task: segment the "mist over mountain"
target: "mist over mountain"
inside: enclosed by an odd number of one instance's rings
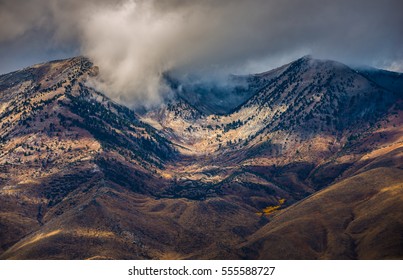
[[[43,63],[0,76],[0,259],[399,259],[403,257],[401,234],[403,229],[402,156],[403,147],[402,74],[373,68],[354,68],[335,61],[304,56],[272,70],[256,74],[233,75],[229,72],[213,82],[211,78],[198,79],[169,72],[160,75],[168,93],[156,104],[136,111],[114,100],[93,81],[100,78],[102,68],[88,58],[80,57]]]
[[[141,103],[149,107],[161,102],[169,92],[163,78],[164,73],[171,71],[193,74],[202,70],[205,76],[215,77],[225,74],[249,74],[261,72],[287,63],[309,53],[316,57],[334,59],[351,65],[362,64],[401,72],[403,57],[402,2],[398,0],[379,1],[375,0],[335,1],[304,0],[272,1],[255,0],[190,1],[176,0],[154,1],[144,0],[61,1],[41,0],[27,1],[1,0],[0,8],[0,73],[5,73],[39,62],[82,54],[91,59],[101,70],[97,80],[97,90],[107,93],[109,97],[134,107]]]

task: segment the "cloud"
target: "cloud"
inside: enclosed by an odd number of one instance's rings
[[[89,57],[101,68],[99,87],[113,98],[135,105],[140,102],[148,104],[158,102],[167,89],[161,81],[161,75],[167,71],[173,71],[182,75],[201,72],[215,78],[222,72],[245,73],[263,71],[309,53],[316,57],[333,59],[352,64],[364,64],[399,69],[403,56],[403,3],[399,0],[357,0],[353,1],[309,0],[302,1],[292,0],[254,0],[250,1],[234,0],[206,1],[164,0],[156,1],[148,0],[80,1],[76,0],[68,1],[34,0],[30,1],[10,0],[0,0],[0,59],[23,53],[22,57],[29,57],[29,49],[24,46],[24,42],[31,41],[34,50],[32,56],[36,57],[42,48],[56,56],[59,50],[76,50]]]
[[[159,101],[161,93],[164,89],[161,79],[162,74],[176,66],[184,52],[180,42],[183,42],[187,27],[180,14],[167,11],[159,14],[151,4],[140,2],[128,1],[116,6],[97,9],[87,20],[83,26],[83,52],[94,60],[101,70],[101,88],[105,91],[124,102],[134,103],[139,102],[154,103]]]

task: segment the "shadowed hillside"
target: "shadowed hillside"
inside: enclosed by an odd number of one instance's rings
[[[354,69],[336,62],[305,57],[268,72],[246,76],[232,76],[224,85],[187,84],[179,80],[169,80],[174,94],[160,107],[138,113],[111,100],[92,86],[100,70],[85,57],[39,64],[0,77],[0,259],[210,259],[401,259],[403,255],[402,242],[402,152],[403,146],[401,74],[374,69]]]

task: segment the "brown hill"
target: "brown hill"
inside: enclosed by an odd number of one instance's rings
[[[236,91],[237,97],[223,105],[203,104],[203,98],[178,95],[156,109],[139,114],[114,102],[91,86],[91,79],[100,71],[87,59],[80,57],[32,66],[0,77],[0,259],[94,259],[267,258],[337,259],[364,258],[402,258],[401,225],[402,148],[403,144],[401,74],[374,70],[358,71],[336,62],[316,60],[306,57],[274,70],[262,74],[233,78],[243,86],[221,89],[214,101],[224,93]],[[204,85],[186,90],[202,94]],[[215,88],[203,90],[209,95],[215,95]]]
[[[403,197],[402,171],[401,167],[381,167],[368,170],[341,181],[276,214],[269,223],[248,238],[247,242],[242,245],[241,254],[244,258],[271,259],[402,259],[403,243],[401,233],[403,229],[403,210],[402,205]],[[402,159],[402,148],[391,155]]]

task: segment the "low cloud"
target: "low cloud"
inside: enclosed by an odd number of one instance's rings
[[[291,0],[278,1],[270,0],[244,1],[240,0],[200,1],[170,0],[152,1],[148,0],[80,1],[76,0],[68,1],[34,0],[30,1],[10,0],[0,0],[0,59],[9,63],[1,66],[0,71],[22,64],[18,57],[27,61],[27,57],[35,58],[42,49],[52,58],[58,54],[57,50],[73,50],[90,57],[101,69],[98,85],[105,93],[116,99],[134,106],[140,103],[148,105],[158,102],[169,91],[160,78],[165,72],[173,72],[181,76],[198,73],[214,78],[223,73],[247,73],[263,71],[290,61],[306,54],[311,54],[315,57],[334,59],[350,64],[364,64],[401,71],[403,58],[403,3],[399,0],[357,0],[353,1],[307,0],[303,1]],[[32,44],[31,50],[25,46],[27,42]],[[16,57],[12,62],[9,57]]]

